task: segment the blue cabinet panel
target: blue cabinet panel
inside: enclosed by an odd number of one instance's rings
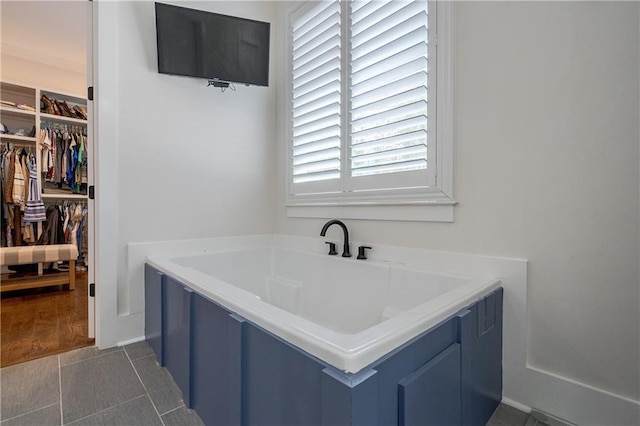
[[[321,388],[322,370],[326,367],[315,359],[252,324],[246,327],[244,379],[245,383],[244,413],[247,425],[321,425]]]
[[[246,334],[249,325],[245,319],[235,314],[229,314],[227,318],[227,325],[228,347],[227,356],[228,364],[227,379],[228,423],[221,423],[232,425],[246,425],[246,414],[243,408],[247,406],[245,401],[246,391]]]
[[[461,347],[461,375],[462,390],[461,394],[462,412],[462,425],[485,425],[501,401],[502,393],[502,322],[503,290],[499,289],[480,300],[465,312],[459,315],[459,331]]]
[[[145,339],[155,354],[160,365],[163,365],[162,344],[162,282],[164,275],[150,265],[145,264]]]
[[[181,390],[185,404],[191,408],[190,397],[190,353],[191,339],[190,335],[191,313],[191,299],[193,292],[167,275],[163,281],[163,292],[164,296],[163,305],[163,356],[164,364],[171,373],[176,383]]]
[[[323,370],[321,408],[321,425],[333,425],[374,426],[378,424],[378,384],[377,370],[367,370],[354,374],[347,374],[332,367],[328,367]]]
[[[239,368],[240,348],[230,343],[237,337],[229,333],[230,323],[238,321],[229,317],[228,311],[198,294],[194,294],[191,307],[191,316],[192,320],[191,329],[192,346],[191,361],[191,405],[207,425],[241,425],[240,410],[240,381],[241,377]],[[234,334],[241,332],[234,330]]]
[[[422,334],[393,352],[381,361],[375,363],[373,367],[378,371],[379,394],[378,407],[379,425],[393,425],[398,424],[398,383],[403,379],[415,371],[452,344],[457,342],[458,336],[457,322],[456,318],[452,318],[426,333]]]
[[[461,356],[460,345],[456,343],[452,345],[419,369],[404,379],[399,384],[399,422],[399,426],[428,425],[440,426],[459,425],[461,421],[460,378],[460,362]]]

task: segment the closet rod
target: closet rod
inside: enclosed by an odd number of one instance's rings
[[[28,148],[30,149],[35,148],[34,144],[18,142],[10,142],[8,143],[4,143],[0,144],[0,148],[1,146],[3,150],[4,149],[10,150],[15,148],[16,147]]]

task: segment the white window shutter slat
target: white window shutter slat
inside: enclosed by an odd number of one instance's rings
[[[414,118],[421,120],[426,113],[427,105],[426,101],[421,100],[399,107],[383,110],[377,113],[361,119],[352,122],[352,131],[355,136],[367,130],[379,131],[377,130],[395,123],[402,123]],[[421,124],[411,124],[410,126],[418,125],[422,129]],[[399,131],[396,126],[393,131]],[[383,130],[379,130],[381,134]],[[357,140],[357,136],[353,139]]]
[[[294,193],[314,192],[334,186],[337,191],[341,174],[341,131],[342,125],[341,106],[342,102],[341,53],[341,5],[338,0],[332,1],[310,2],[304,11],[292,16],[292,119],[291,180]],[[326,185],[324,181],[335,181]]]
[[[295,147],[302,145],[307,145],[309,148],[309,150],[313,150],[315,146],[319,147],[316,149],[323,149],[320,144],[324,140],[330,138],[340,138],[340,126],[336,125],[331,127],[325,128],[320,129],[314,132],[309,133],[302,135],[296,136],[293,147]]]
[[[334,91],[330,91],[322,96],[313,100],[308,100],[311,98],[307,96],[307,102],[300,102],[295,106],[295,110],[292,115],[294,119],[308,115],[327,106],[331,104],[340,104],[340,92],[338,88]],[[318,94],[317,90],[315,94]]]
[[[339,3],[335,1],[319,1],[315,2],[310,2],[311,6],[307,8],[304,11],[297,13],[291,24],[293,32],[292,37],[294,41],[309,32],[329,15],[336,11],[339,11]]]
[[[420,115],[410,118],[401,120],[370,129],[369,129],[354,133],[351,146],[352,151],[355,146],[364,142],[369,142],[387,138],[421,130],[426,131],[427,129],[427,119],[424,115]]]
[[[303,65],[299,66],[296,70],[296,75],[303,76],[310,72],[314,70],[318,63],[327,63],[335,59],[340,59],[340,54],[339,50],[334,47],[335,41],[327,44],[328,48],[315,56],[310,58],[309,62]],[[318,53],[318,50],[315,51]]]
[[[353,23],[359,22],[360,20],[374,12],[378,9],[384,6],[393,0],[383,0],[372,2],[366,1],[355,0],[351,2],[351,18]]]
[[[367,99],[378,99],[371,96],[361,96],[363,101],[361,106],[352,110],[352,120],[357,120],[377,113],[380,111],[384,111],[422,100],[427,99],[427,88],[423,86],[419,86],[412,89],[401,92],[398,94],[384,94],[386,95],[391,95],[374,101],[366,102]]]
[[[327,149],[336,147],[334,148],[340,149],[340,136],[334,136],[332,137],[328,137],[324,139],[316,141],[310,144],[304,144],[298,145],[293,147],[293,152],[294,156],[301,156],[318,151]]]
[[[360,191],[427,186],[427,145],[429,137],[428,120],[428,18],[427,3],[423,1],[404,1],[378,5],[358,4],[358,8],[352,8],[350,80],[350,101],[351,105],[349,146],[351,185],[352,190]]]
[[[413,46],[403,50],[392,56],[388,57],[381,61],[372,63],[371,65],[360,69],[352,69],[352,76],[351,84],[355,85],[391,69],[396,68],[398,63],[405,64],[413,62],[419,62],[423,70],[428,70],[425,64],[428,51],[426,43],[421,42]]]
[[[396,34],[410,28],[410,26],[404,27],[415,15],[422,15],[426,16],[426,2],[422,1],[393,1],[356,23],[352,22],[351,35],[357,45],[361,44],[358,40],[374,40],[386,33],[385,39]],[[425,21],[424,25],[426,28],[427,24]]]
[[[389,97],[402,94],[417,89],[427,88],[427,73],[417,73],[380,87],[376,88],[368,92],[359,93],[359,87],[353,87],[351,100],[352,108],[360,108]],[[366,85],[361,86],[366,88]]]
[[[298,108],[305,106],[313,102],[319,102],[327,100],[335,93],[340,94],[341,90],[340,85],[340,81],[332,81],[320,87],[303,95],[299,95],[293,99],[293,111],[294,115],[300,115]]]

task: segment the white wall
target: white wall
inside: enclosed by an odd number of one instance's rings
[[[599,393],[635,406],[640,399],[640,374],[639,177],[639,3],[577,2],[456,2],[454,151],[454,195],[458,202],[454,224],[349,220],[348,225],[354,240],[376,243],[528,259],[528,312],[528,362],[531,368]],[[284,206],[284,129],[279,128],[277,232],[318,236],[324,220],[287,218]],[[543,400],[555,390],[538,388],[531,379],[522,393],[521,404],[550,404],[537,408],[560,409]],[[583,402],[573,396],[556,394],[557,406],[570,418]],[[279,114],[288,102],[278,92]],[[285,5],[281,5],[280,18],[284,19]]]
[[[275,153],[275,88],[237,86],[237,92],[208,88],[206,80],[158,74],[157,63],[154,2],[114,2],[98,4],[98,45],[99,67],[96,85],[97,89],[98,157],[96,192],[98,199],[97,269],[99,314],[110,318],[99,325],[98,340],[103,348],[142,335],[142,282],[127,282],[127,247],[129,243],[271,232],[274,227],[273,180]],[[269,3],[237,2],[194,2],[179,5],[272,22],[273,8]]]

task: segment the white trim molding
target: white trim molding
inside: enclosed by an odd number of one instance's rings
[[[373,204],[369,205],[365,204],[357,205],[300,205],[287,207],[287,215],[290,217],[307,218],[326,218],[339,217],[343,219],[376,220],[409,221],[453,222],[454,206],[453,202],[413,204]]]
[[[534,408],[579,425],[640,425],[640,402],[588,385],[567,377],[563,377],[530,364],[528,359],[527,290],[527,272],[525,263],[510,271],[496,267],[495,272],[500,274],[504,289],[503,334],[503,403],[525,411]]]
[[[347,200],[337,200],[329,195],[325,197],[319,196],[310,199],[300,196],[297,200],[287,203],[287,217],[312,218],[321,218],[340,217],[344,219],[407,221],[454,222],[454,206],[458,203],[448,197],[442,195],[442,191],[432,187],[419,192],[393,191],[393,194],[384,194],[368,195],[364,197],[354,196]]]
[[[436,189],[440,191],[441,197],[453,200],[453,124],[454,110],[453,106],[454,92],[453,86],[454,74],[454,34],[455,27],[454,2],[437,2],[437,47],[436,51],[437,59],[437,82],[436,89],[437,107],[436,120],[437,144],[436,148],[437,164]]]
[[[94,179],[97,190],[95,197],[95,265],[96,293],[96,345],[102,349],[115,346],[118,342],[139,336],[139,334],[123,337],[120,332],[121,325],[117,310],[118,293],[117,288],[118,254],[117,244],[118,228],[117,208],[118,200],[117,145],[118,63],[117,59],[118,37],[117,23],[118,23],[118,2],[95,2],[93,6],[94,23],[93,29],[94,110],[95,161]]]

